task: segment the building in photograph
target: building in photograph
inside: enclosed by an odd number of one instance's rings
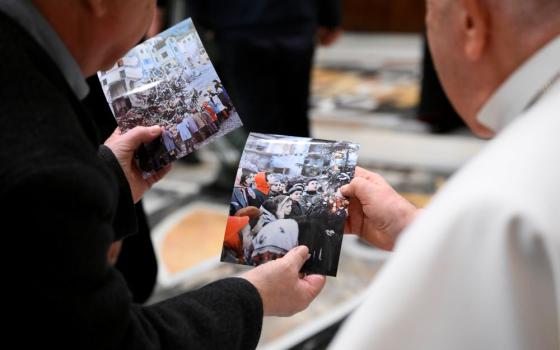
[[[134,50],[134,51],[139,58],[144,72],[145,77],[146,73],[154,69],[156,66],[154,57],[153,57],[151,49],[143,45]]]
[[[357,153],[352,151],[346,143],[337,144],[333,143],[328,143],[300,142],[297,138],[291,139],[285,139],[280,142],[270,142],[270,140],[277,140],[276,136],[260,134],[254,135],[248,139],[243,158],[243,167],[255,171],[268,171],[274,173],[295,177],[300,176],[313,177],[321,175],[328,169],[343,169],[355,160]]]
[[[174,52],[182,57],[181,59],[186,60],[189,68],[193,69],[200,65],[208,63],[206,52],[194,28],[187,32],[181,34],[177,36],[174,40]]]
[[[317,176],[321,174],[325,166],[329,164],[329,160],[325,153],[325,144],[310,144],[307,156],[305,159],[304,164],[302,170],[302,175],[308,177],[313,177]]]
[[[173,45],[168,44],[176,39],[172,37],[165,39],[159,38],[154,41],[152,48],[152,54],[154,58],[157,65],[165,69],[169,69],[174,66],[177,66],[179,62],[176,55],[173,50]]]
[[[109,95],[111,102],[112,100],[111,107],[115,115],[118,116],[127,112],[135,102],[134,96],[129,93],[134,90],[138,81],[142,80],[143,76],[143,69],[140,58],[135,55],[131,55],[119,59],[115,65],[109,70],[103,73],[101,77],[101,83],[105,93]]]
[[[300,176],[302,172],[302,168],[308,151],[309,144],[301,142],[290,142],[290,140],[284,140],[281,142],[267,142],[277,138],[274,136],[261,134],[257,136],[253,135],[247,140],[247,144],[244,153],[243,158],[244,167],[254,171],[266,171],[289,176]]]

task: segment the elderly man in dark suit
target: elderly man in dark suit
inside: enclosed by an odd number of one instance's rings
[[[264,265],[237,278],[226,279],[150,307],[142,307],[132,302],[123,277],[111,264],[110,245],[115,241],[137,231],[133,205],[155,181],[165,174],[166,168],[148,180],[143,179],[133,160],[133,152],[142,142],[148,142],[161,135],[161,127],[137,127],[122,135],[117,131],[102,145],[94,122],[81,102],[88,90],[84,77],[109,67],[139,41],[151,22],[156,0],[2,0],[0,4],[1,81],[0,102],[2,113],[0,132],[0,201],[7,204],[2,214],[19,228],[4,235],[4,246],[21,252],[15,263],[3,264],[3,272],[11,286],[6,292],[5,317],[10,320],[3,341],[25,348],[94,349],[254,348],[259,338],[263,315],[290,315],[305,308],[319,292],[324,283],[324,277],[314,276],[299,278],[298,272],[308,253],[305,247],[296,248],[279,261]]]

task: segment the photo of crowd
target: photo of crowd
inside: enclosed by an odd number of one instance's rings
[[[165,130],[161,137],[141,148],[136,155],[139,167],[143,170],[145,178],[170,163],[198,149],[216,138],[224,135],[243,125],[206,52],[191,20],[189,19],[148,40],[134,48],[113,67],[107,71],[99,72],[98,76],[111,109],[123,133],[137,126],[161,125]]]
[[[302,272],[336,276],[348,203],[339,191],[340,187],[350,182],[353,177],[358,156],[359,146],[348,142],[338,142],[295,137],[251,133],[247,141],[241,160],[231,199],[221,259],[222,261],[254,266],[279,258],[298,245],[306,245],[309,249],[310,257],[302,268]]]

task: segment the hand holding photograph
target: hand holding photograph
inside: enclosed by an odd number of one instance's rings
[[[359,146],[353,143],[329,141],[307,138],[251,133],[247,141],[240,163],[230,204],[230,210],[225,233],[221,261],[256,266],[281,257],[297,245],[307,245],[310,256],[300,272],[336,276],[348,203],[347,199],[340,194],[339,189],[353,178],[358,156]]]
[[[182,157],[241,126],[241,121],[206,52],[191,20],[188,19],[135,47],[107,71],[97,73],[110,107],[123,134],[136,126],[146,126],[159,125],[166,128],[161,137],[139,149],[136,154],[137,162],[146,178],[173,161]]]

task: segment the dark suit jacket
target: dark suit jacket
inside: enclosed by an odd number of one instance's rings
[[[264,37],[268,39],[272,37],[291,37],[295,36],[309,40],[313,40],[317,26],[324,26],[332,28],[340,26],[341,22],[341,0],[261,0],[257,1],[251,0],[186,0],[191,14],[196,24],[208,29],[215,31],[220,35],[235,36],[239,34],[252,37]]]
[[[115,266],[121,272],[125,279],[132,295],[133,301],[137,303],[145,303],[151,295],[156,284],[158,266],[151,238],[151,234],[148,220],[141,201],[135,205],[135,211],[137,226],[137,233],[128,237],[123,241],[117,262]],[[116,120],[106,100],[97,75],[94,75],[87,80],[90,90],[87,98],[82,101],[94,119],[102,140],[107,139],[114,131],[117,126]],[[122,217],[122,213],[116,217]]]
[[[16,344],[20,348],[33,348],[80,349],[207,349],[230,348],[245,349],[255,347],[259,338],[262,316],[262,304],[257,290],[244,279],[227,279],[158,304],[143,308],[133,304],[121,274],[107,263],[107,251],[112,241],[134,230],[130,223],[118,224],[116,218],[119,210],[132,210],[130,195],[126,181],[111,152],[103,147],[99,157],[97,147],[100,143],[95,126],[48,55],[14,22],[0,13],[0,83],[0,198],[3,227],[3,278],[10,283],[4,290],[4,319],[8,321],[3,333],[4,342]]]

